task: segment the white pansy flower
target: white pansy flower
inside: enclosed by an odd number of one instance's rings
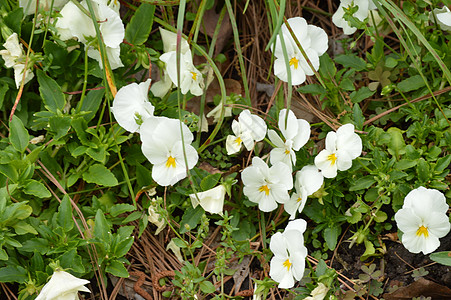
[[[271,141],[276,147],[270,153],[270,160],[272,164],[280,161],[288,165],[291,169],[292,165],[296,165],[296,156],[295,151],[299,151],[300,148],[306,144],[310,136],[310,126],[308,122],[302,119],[297,119],[291,109],[288,113],[287,123],[285,123],[287,114],[287,109],[280,110],[278,125],[285,139],[285,143],[274,130],[268,130],[268,136]]]
[[[182,94],[187,94],[189,90],[190,93],[196,96],[199,96],[203,94],[203,90],[204,84],[202,74],[195,68],[193,64],[190,49],[185,53],[180,55],[180,88]],[[165,71],[175,86],[178,86],[177,73],[177,56],[176,51],[173,51],[162,54],[159,59],[166,64]]]
[[[154,111],[154,107],[148,100],[148,91],[151,79],[148,80],[139,84],[133,83],[120,88],[115,97],[112,104],[111,110],[115,118],[121,127],[130,132],[139,132],[140,125],[148,118],[153,116]]]
[[[406,249],[413,253],[423,252],[423,254],[428,254],[436,250],[440,244],[439,238],[446,236],[450,230],[450,224],[448,216],[446,214],[449,208],[444,195],[437,190],[420,187],[408,193],[404,200],[403,207],[395,213],[395,220],[399,229],[403,234],[401,240]]]
[[[283,23],[279,36],[277,37],[274,52],[275,59],[274,66],[274,74],[283,81],[288,82],[287,69],[280,37],[282,36],[285,44],[291,75],[291,81],[292,85],[298,85],[303,83],[306,79],[306,75],[311,76],[314,72],[304,57],[288,30],[287,26]],[[308,25],[305,19],[300,17],[287,19],[289,24],[315,70],[319,69],[319,56],[325,53],[328,48],[328,39],[327,35],[323,29],[313,25]]]
[[[227,154],[230,155],[237,153],[241,150],[242,145],[244,145],[248,151],[252,150],[254,145],[254,141],[252,135],[252,133],[239,122],[233,119],[232,124],[232,130],[235,135],[228,135],[226,141],[226,146]]]
[[[243,192],[249,199],[251,202],[258,203],[258,208],[264,212],[270,212],[277,208],[277,203],[285,203],[289,200],[289,196],[288,192],[293,186],[291,171],[286,164],[279,162],[275,164],[270,168],[260,157],[254,157],[252,160],[252,165],[244,169],[241,176],[244,185]]]
[[[329,178],[334,178],[337,174],[337,170],[343,171],[349,169],[352,165],[352,160],[360,156],[362,149],[362,142],[360,137],[354,133],[354,125],[350,124],[342,125],[336,132],[331,131],[327,134],[325,144],[325,149],[320,152],[315,158],[315,165],[321,170],[324,177]]]
[[[24,14],[26,15],[30,15],[35,13],[36,8],[37,0],[19,0],[19,7],[22,7],[24,10]],[[39,4],[38,13],[39,11],[40,10],[49,11],[52,3],[52,0],[39,0]],[[64,6],[68,1],[69,0],[53,0],[53,10],[56,10]]]
[[[0,54],[5,62],[5,66],[8,68],[14,68],[14,73],[16,87],[19,88],[22,82],[23,77],[24,73],[26,56],[25,57],[24,51],[21,44],[19,44],[17,33],[12,33],[7,39],[3,45],[5,48],[5,50],[0,50]],[[24,84],[28,83],[34,76],[33,72],[30,69],[30,62],[25,74]]]
[[[284,206],[285,211],[290,215],[290,220],[294,219],[296,215],[296,211],[301,213],[306,203],[307,197],[311,195],[321,188],[324,181],[324,177],[315,165],[307,165],[300,170],[296,173],[295,186],[296,192],[292,194],[290,199]]]
[[[189,195],[192,204],[194,208],[199,205],[207,212],[213,214],[217,214],[222,215],[223,208],[225,195],[226,191],[224,185],[219,185],[214,188],[207,190],[208,191],[199,192],[195,194],[191,194]]]
[[[120,57],[120,45],[124,39],[125,33],[124,25],[118,13],[114,10],[116,6],[107,6],[105,1],[100,1],[93,2],[93,8],[95,12],[96,18],[99,22],[99,27],[106,50],[106,54],[110,63],[111,68],[115,69],[123,66]],[[97,35],[91,18],[85,14],[73,3],[69,1],[59,13],[63,16],[57,19],[56,26],[61,39],[66,40],[76,37],[81,42],[87,46],[88,38],[94,39]],[[100,66],[103,67],[99,50],[91,46],[87,48],[88,56],[98,61]],[[81,1],[80,5],[88,10],[86,1]]]
[[[187,169],[192,169],[196,164],[198,160],[198,154],[195,148],[190,145],[193,140],[193,136],[188,127],[177,119],[171,119],[164,117],[152,117],[145,120],[140,128],[140,135],[142,143],[142,152],[150,162],[154,165],[152,169],[152,177],[159,185],[164,186],[173,185],[187,176]],[[184,150],[187,158],[187,164],[186,166],[184,155]],[[183,143],[182,140],[181,129],[183,133]]]
[[[35,300],[53,300],[57,299],[72,300],[78,300],[78,292],[91,292],[88,288],[84,286],[90,282],[84,279],[80,279],[64,271],[56,270],[47,284],[45,284],[41,291]]]
[[[272,279],[279,283],[278,287],[287,289],[293,287],[296,281],[302,280],[305,268],[305,259],[307,255],[307,250],[304,244],[303,232],[305,231],[306,226],[306,222],[301,219],[290,221],[283,233],[278,232],[271,237],[270,248],[274,255],[270,262],[270,272],[269,274]]]
[[[317,287],[313,290],[312,291],[309,297],[304,298],[304,300],[323,300],[327,294],[329,290],[329,287],[328,287],[322,283],[319,283]]]
[[[429,19],[434,22],[437,21],[437,23],[440,27],[443,30],[447,31],[451,31],[451,13],[447,6],[442,7],[444,8],[435,8],[429,15]],[[435,21],[434,19],[434,14],[435,15]]]
[[[363,22],[368,16],[370,9],[374,9],[375,7],[371,0],[342,0],[337,10],[332,17],[332,22],[338,27],[343,29],[344,34],[349,35],[354,33],[358,29],[351,26],[348,21],[344,20],[345,10],[349,10],[353,7],[358,6],[358,10],[352,16]]]
[[[263,140],[266,135],[267,127],[267,126],[264,120],[260,117],[256,115],[251,113],[250,111],[246,109],[241,112],[238,117],[238,120],[244,130],[246,130],[250,132],[254,141],[257,142]]]

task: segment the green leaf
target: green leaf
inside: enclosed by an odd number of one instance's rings
[[[20,36],[21,32],[21,28],[23,16],[23,8],[19,7],[14,10],[10,12],[9,12],[7,16],[3,16],[3,20],[6,25]]]
[[[365,119],[363,115],[362,111],[359,104],[354,104],[353,109],[353,117],[356,128],[356,129],[361,130],[362,130],[364,121]]]
[[[82,112],[90,112],[82,116],[88,122],[93,119],[99,108],[103,98],[105,90],[103,89],[99,89],[101,90],[92,90],[87,93],[80,110]],[[80,106],[80,101],[79,104]]]
[[[423,79],[420,75],[416,75],[409,78],[402,80],[404,81],[399,82],[397,86],[401,92],[408,92],[416,90],[426,85]]]
[[[368,188],[376,182],[376,181],[373,176],[369,175],[360,178],[354,182],[351,186],[349,190],[352,191],[354,191],[366,189]]]
[[[114,174],[103,165],[100,164],[96,164],[89,167],[88,171],[83,174],[83,178],[86,182],[93,183],[104,186],[115,186],[119,183],[114,175]]]
[[[19,222],[13,225],[14,231],[15,229],[16,234],[21,235],[23,235],[29,233],[34,234],[38,234],[38,233],[34,228],[34,227],[24,221],[19,221]]]
[[[94,236],[100,240],[108,244],[111,242],[111,234],[109,233],[111,228],[110,224],[107,221],[104,215],[104,212],[100,209],[98,209],[95,217],[94,232]]]
[[[299,92],[309,94],[315,95],[319,95],[326,94],[327,92],[327,90],[320,85],[318,84],[307,84],[309,85],[302,86],[299,88],[298,89]]]
[[[110,212],[111,216],[116,217],[121,214],[127,212],[134,211],[135,209],[134,205],[121,203],[122,204],[117,204],[111,207]]]
[[[9,124],[10,128],[9,135],[9,139],[11,143],[16,150],[21,153],[23,153],[27,147],[29,142],[29,135],[22,122],[17,116],[13,115],[13,117],[10,123]]]
[[[324,231],[323,230],[323,235],[326,242],[327,247],[331,250],[334,250],[337,244],[339,235],[340,233],[340,228],[339,226],[336,226],[332,227],[326,227]]]
[[[408,169],[414,167],[417,163],[417,161],[415,160],[401,159],[401,160],[395,163],[394,168],[401,171],[402,170]]]
[[[117,257],[121,257],[127,254],[133,244],[134,240],[134,238],[132,237],[128,237],[126,238],[117,244],[117,245],[113,251],[114,255]]]
[[[111,260],[107,266],[105,270],[107,272],[115,276],[120,277],[126,278],[129,277],[129,274],[127,270],[124,266],[123,263],[117,260]]]
[[[214,188],[218,182],[221,177],[221,174],[217,173],[218,174],[211,174],[203,178],[200,185],[202,190],[205,191]]]
[[[353,92],[350,94],[350,98],[353,103],[359,103],[364,100],[372,96],[376,91],[372,91],[367,87],[363,86],[365,87],[362,87],[358,90]]]
[[[38,181],[32,179],[28,179],[24,185],[22,191],[26,194],[35,196],[41,198],[47,198],[51,196],[51,194],[45,186],[44,184]]]
[[[330,78],[334,78],[335,75],[337,70],[334,63],[327,53],[324,53],[320,58],[320,65],[319,72],[323,77]]]
[[[362,261],[363,261],[375,254],[375,249],[373,243],[366,239],[364,241],[365,248],[365,252],[362,255],[360,259]]]
[[[37,76],[39,84],[39,90],[42,98],[45,105],[48,110],[55,113],[59,110],[61,111],[65,105],[65,98],[60,86],[59,86],[57,82],[44,73],[42,70],[38,69],[37,72]]]
[[[361,71],[365,69],[366,69],[366,63],[363,59],[352,54],[348,54],[344,55],[340,55],[334,58],[334,61],[344,66],[349,68],[354,69],[357,71]]]
[[[72,120],[72,118],[68,116],[56,116],[49,118],[49,125],[52,132],[56,132],[53,138],[55,140],[57,140],[66,135],[69,131]]]
[[[76,249],[71,249],[62,255],[59,259],[61,266],[62,267],[66,269],[70,269],[78,273],[84,273],[85,271],[85,267],[84,267],[82,259],[80,255],[78,255]]]
[[[8,164],[0,164],[0,174],[2,174],[8,178],[13,182],[15,183],[18,181],[19,175],[17,170],[14,165]]]
[[[72,218],[72,206],[69,198],[66,194],[62,200],[59,207],[57,215],[57,224],[62,227],[65,232],[69,232],[73,227],[74,225],[74,221]]]
[[[199,205],[195,209],[191,208],[187,209],[184,214],[181,221],[180,222],[181,227],[180,228],[180,233],[184,233],[195,228],[200,221],[202,216],[204,212],[203,208]]]
[[[216,290],[215,286],[209,281],[205,280],[200,283],[200,288],[203,293],[207,294],[214,293]]]
[[[125,218],[122,222],[122,224],[126,224],[133,221],[138,219],[142,217],[143,213],[140,211],[136,211],[132,213]]]
[[[399,159],[399,156],[406,153],[405,148],[406,146],[402,132],[403,131],[398,128],[394,127],[390,127],[387,131],[387,132],[390,136],[390,141],[388,145],[388,151],[391,155],[397,157],[395,158]]]
[[[447,168],[451,163],[451,154],[448,155],[444,157],[442,157],[438,159],[435,167],[435,171],[437,172],[441,172]]]
[[[26,270],[23,267],[14,265],[10,265],[0,269],[0,282],[10,282],[25,283],[28,279],[28,274]]]
[[[429,163],[422,158],[421,157],[418,161],[417,168],[417,172],[418,178],[420,182],[425,182],[429,179],[430,175],[430,168]]]
[[[451,251],[444,251],[442,252],[438,252],[430,254],[430,259],[439,263],[443,265],[450,266],[451,266]]]
[[[155,11],[155,6],[147,3],[142,3],[135,12],[128,25],[125,31],[125,39],[129,42],[134,45],[140,45],[147,41],[149,35],[152,28],[154,15]]]

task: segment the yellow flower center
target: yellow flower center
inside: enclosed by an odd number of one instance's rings
[[[195,80],[197,79],[197,73],[193,72],[190,72],[192,76],[192,79]]]
[[[174,158],[171,156],[169,156],[165,165],[168,168],[172,167],[175,168],[176,166],[175,158]]]
[[[290,259],[286,259],[283,263],[283,267],[286,267],[289,272],[289,270],[292,264],[289,260]]]
[[[299,61],[296,57],[292,57],[289,61],[289,65],[292,66],[294,66],[294,69],[297,69],[298,67]]]
[[[237,145],[241,145],[242,141],[243,140],[239,137],[238,136],[235,140],[235,142]]]
[[[265,192],[265,193],[268,197],[269,193],[270,190],[267,185],[264,185],[259,188],[259,192]]]
[[[287,155],[291,154],[290,153],[289,149],[285,149],[285,152],[283,152]]]
[[[334,165],[336,162],[337,158],[335,154],[335,153],[328,155],[327,160],[331,161],[331,165]]]
[[[425,235],[423,236],[427,238],[429,235],[427,227],[421,226],[420,226],[416,233],[417,236]]]
[[[298,197],[297,201],[298,203],[302,201],[302,198],[300,197]]]

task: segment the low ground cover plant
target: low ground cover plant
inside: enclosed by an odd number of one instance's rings
[[[451,262],[451,243],[449,214],[451,149],[451,22],[450,1],[343,0],[339,1],[193,1],[23,0],[18,1],[0,0],[1,59],[0,82],[1,131],[0,136],[0,282],[2,297],[13,299],[117,299],[139,296],[149,299],[347,299],[389,298],[415,290],[411,297],[430,297],[432,292],[416,287],[434,281],[436,289],[451,297],[446,274]],[[397,263],[389,263],[396,255]]]

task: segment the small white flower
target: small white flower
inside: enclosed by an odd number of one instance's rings
[[[451,31],[451,13],[448,7],[444,6],[444,7],[440,9],[436,8],[430,13],[429,18],[430,20],[434,22],[434,14],[437,21],[437,22],[441,29],[447,31]]]
[[[5,66],[8,68],[14,68],[14,73],[16,87],[19,88],[22,82],[25,66],[25,61],[26,57],[23,49],[21,44],[19,44],[17,33],[13,33],[13,34],[9,36],[3,45],[5,48],[5,50],[0,50],[0,54],[5,62]],[[28,63],[28,68],[25,74],[24,84],[28,83],[34,76],[33,72],[30,69],[31,65],[32,64]]]
[[[342,125],[336,132],[331,131],[327,134],[325,144],[325,149],[320,152],[315,158],[315,165],[321,170],[324,177],[327,178],[334,178],[337,174],[337,170],[343,171],[349,169],[352,165],[352,160],[360,156],[362,149],[362,142],[359,136],[354,133],[354,125],[350,124]]]
[[[24,10],[24,14],[26,15],[30,15],[35,13],[37,0],[19,0],[19,7],[22,7]],[[39,6],[38,13],[39,11],[40,10],[49,11],[52,3],[52,0],[40,0],[39,2]],[[69,0],[53,0],[53,10],[56,10],[64,6],[68,1]]]
[[[157,200],[153,199],[151,200],[151,204],[148,209],[148,221],[157,226],[157,230],[155,231],[155,235],[157,235],[165,228],[166,224],[164,220],[161,216],[161,215],[156,212],[156,201]]]
[[[281,42],[281,36],[283,36],[290,68],[292,85],[298,85],[303,83],[306,79],[306,75],[311,76],[314,72],[305,59],[296,43],[288,30],[287,26],[283,23],[279,36],[277,37],[274,52],[275,59],[274,66],[274,74],[283,81],[288,82],[287,70]],[[325,53],[328,48],[328,39],[327,35],[323,29],[313,25],[308,25],[305,19],[300,17],[287,19],[289,24],[315,70],[319,69],[319,56]]]
[[[120,88],[115,97],[111,109],[112,112],[119,125],[130,132],[139,132],[140,127],[143,122],[150,117],[152,117],[154,112],[154,107],[148,100],[148,91],[151,79],[148,80],[139,84],[133,83]]]
[[[144,121],[140,128],[140,135],[142,143],[142,152],[150,162],[154,165],[152,169],[152,177],[159,185],[164,186],[173,185],[187,176],[187,169],[191,169],[197,164],[198,158],[198,154],[195,148],[190,145],[193,140],[193,136],[188,127],[183,123],[176,119],[171,119],[164,117],[150,117]],[[187,165],[185,163],[184,154],[184,150],[186,151]],[[183,133],[183,143],[182,136],[181,129]]]
[[[49,281],[42,289],[36,300],[53,300],[57,299],[72,300],[78,300],[78,292],[91,292],[88,288],[84,286],[90,282],[84,279],[80,279],[64,271],[56,270]]]
[[[204,84],[202,74],[195,68],[193,64],[190,49],[185,53],[180,55],[180,88],[182,94],[187,94],[189,90],[190,93],[196,96],[199,96],[203,94],[203,90]],[[178,86],[177,69],[177,56],[176,51],[173,51],[162,54],[159,59],[166,64],[165,70],[171,80],[175,86]]]
[[[252,165],[244,169],[241,176],[244,185],[243,192],[249,199],[251,202],[258,203],[259,209],[265,212],[270,212],[277,208],[277,203],[286,203],[289,199],[288,191],[293,187],[291,172],[289,168],[286,164],[279,162],[275,164],[270,168],[268,166],[260,157],[254,157],[252,161]]]
[[[368,16],[369,10],[375,7],[371,0],[342,0],[337,10],[332,17],[332,22],[338,27],[343,29],[344,34],[349,35],[354,33],[358,29],[351,26],[349,22],[344,19],[345,11],[350,9],[351,7],[358,6],[358,10],[352,16],[363,22]]]
[[[161,79],[157,82],[152,84],[150,90],[155,97],[163,98],[172,88],[173,84],[167,72],[164,72],[163,78]]]
[[[295,151],[299,151],[300,148],[306,144],[310,136],[310,126],[308,122],[302,119],[297,119],[291,109],[288,113],[288,119],[286,125],[285,123],[287,111],[288,110],[284,109],[280,111],[278,125],[285,140],[285,142],[280,138],[274,130],[268,130],[268,136],[271,141],[276,147],[270,153],[270,160],[272,164],[280,161],[288,165],[291,169],[292,165],[296,165],[296,156]]]
[[[252,135],[252,133],[239,122],[233,119],[232,124],[232,130],[235,135],[228,135],[226,141],[226,146],[227,154],[230,155],[237,153],[241,150],[242,145],[244,145],[248,151],[252,150],[254,145],[254,141]]]
[[[329,287],[328,287],[322,283],[319,283],[317,287],[313,290],[312,291],[309,297],[304,298],[304,300],[323,300],[327,294],[329,290]]]
[[[207,118],[213,117],[214,118],[213,123],[217,123],[219,121],[221,113],[222,108],[223,106],[221,101],[218,105],[207,114]],[[232,108],[233,107],[227,106],[225,107],[224,108],[224,117],[228,117],[232,116]]]
[[[181,253],[180,247],[177,246],[173,239],[171,239],[171,240],[168,244],[166,248],[166,250],[171,250],[180,262],[183,263],[184,261],[183,257]]]
[[[172,32],[160,27],[159,29],[161,36],[163,44],[163,49],[165,53],[176,51],[177,35],[176,33]],[[189,45],[186,40],[182,37],[181,40],[181,53],[184,54],[189,51],[190,51]]]
[[[294,219],[296,215],[296,211],[301,213],[306,203],[307,197],[311,195],[321,188],[324,181],[324,177],[315,165],[307,165],[300,170],[296,174],[295,186],[296,192],[293,194],[288,202],[284,204],[284,208],[287,213],[290,214],[290,220]]]
[[[274,255],[270,263],[270,272],[269,274],[272,279],[279,283],[278,287],[287,289],[293,287],[296,281],[302,280],[305,268],[305,259],[307,255],[307,250],[304,244],[303,232],[305,231],[306,226],[306,222],[301,219],[290,221],[283,233],[278,232],[271,237],[270,248]]]
[[[244,110],[238,115],[238,120],[244,131],[245,130],[246,130],[250,132],[254,141],[257,142],[263,140],[266,135],[267,127],[267,126],[264,120],[260,117],[254,114],[251,114],[249,110]]]
[[[403,206],[395,215],[395,220],[399,229],[403,234],[401,240],[406,249],[413,253],[423,252],[423,254],[427,254],[436,250],[440,244],[439,238],[444,237],[450,230],[450,224],[449,219],[446,213],[449,207],[443,194],[435,189],[428,189],[420,187],[408,193],[404,200]]]
[[[195,194],[191,194],[189,195],[192,204],[194,208],[199,205],[206,211],[212,214],[218,214],[222,215],[225,194],[226,192],[224,185],[218,185],[216,187],[203,192],[199,192]]]

